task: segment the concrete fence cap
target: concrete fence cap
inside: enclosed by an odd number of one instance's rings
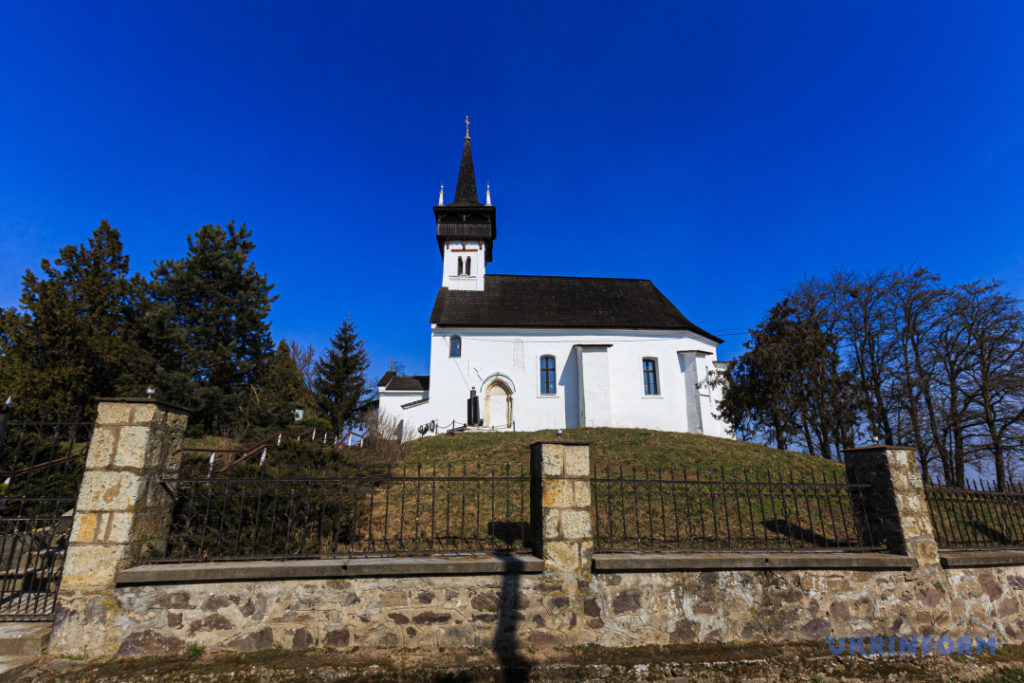
[[[191,413],[190,409],[182,406],[158,399],[145,397],[100,397],[95,399],[97,403],[105,402],[139,404],[149,404],[156,405],[188,413]]]
[[[905,446],[896,446],[885,444],[872,444],[870,445],[866,445],[845,449],[845,452],[852,452],[876,450],[915,450],[911,447]]]

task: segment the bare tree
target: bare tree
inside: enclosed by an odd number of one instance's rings
[[[853,371],[858,380],[869,430],[887,443],[895,442],[895,435],[890,418],[894,393],[891,388],[893,360],[896,354],[896,344],[891,332],[894,327],[891,309],[886,300],[891,286],[891,274],[880,272],[858,279],[853,274],[839,274],[833,280],[845,297],[839,309],[839,330],[847,342]]]
[[[293,359],[306,387],[310,392],[314,392],[314,382],[316,374],[315,367],[317,359],[316,353],[312,345],[301,346],[297,341],[293,340],[288,342],[291,353]]]
[[[363,421],[367,431],[363,442],[367,460],[371,462],[388,465],[392,465],[402,461],[409,455],[409,445],[401,422],[393,416],[379,413],[376,409],[367,413]]]
[[[1012,454],[1010,447],[1016,442],[1021,422],[1024,417],[1024,316],[1014,300],[998,291],[998,283],[983,284],[979,281],[956,287],[966,336],[970,351],[970,359],[965,372],[975,387],[974,404],[979,414],[979,430],[991,455],[998,487],[1002,490],[1007,486],[1007,460]]]
[[[928,478],[931,464],[938,459],[947,482],[952,475],[940,430],[934,395],[935,388],[937,357],[929,352],[929,340],[933,337],[942,321],[941,311],[944,292],[938,284],[939,277],[923,268],[910,273],[891,273],[889,277],[890,287],[886,300],[890,310],[888,316],[893,322],[895,381],[893,386],[897,411],[896,422],[897,443],[915,443],[923,475]]]
[[[781,448],[795,448],[830,458],[864,436],[876,436],[890,443],[909,445],[917,449],[923,474],[951,485],[964,485],[968,465],[995,476],[998,485],[1004,488],[1024,465],[1024,315],[1015,299],[1001,292],[999,283],[977,282],[945,288],[937,275],[923,268],[911,271],[879,272],[864,276],[840,272],[825,280],[808,279],[796,286],[752,333],[747,352],[735,362],[725,387],[722,415],[742,434],[770,438]]]

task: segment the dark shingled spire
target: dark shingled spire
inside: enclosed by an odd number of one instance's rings
[[[492,261],[492,245],[496,235],[496,210],[494,206],[481,204],[478,199],[468,126],[468,118],[462,159],[453,200],[450,204],[433,206],[437,229],[437,239],[439,250],[443,256],[445,243],[453,241],[482,241],[485,252],[485,262]]]
[[[463,152],[453,204],[458,205],[479,205],[470,141],[467,128],[467,135],[465,139]]]

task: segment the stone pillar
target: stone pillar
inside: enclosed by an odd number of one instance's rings
[[[105,654],[102,642],[109,625],[104,619],[113,619],[111,593],[116,572],[134,565],[150,553],[161,551],[166,541],[173,501],[168,491],[160,485],[159,478],[175,476],[179,469],[188,412],[184,409],[154,399],[100,399],[98,413],[88,451],[59,592],[50,652],[54,654]]]
[[[590,579],[594,524],[590,477],[589,443],[564,441],[535,442],[531,447],[531,528],[534,552],[544,559],[546,572],[571,573],[583,579]]]
[[[890,552],[916,558],[920,570],[939,566],[938,549],[926,499],[919,465],[914,449],[881,445],[849,449],[845,453],[847,478],[850,483],[867,484],[871,487],[864,490],[864,514],[872,539],[877,545],[883,538]]]

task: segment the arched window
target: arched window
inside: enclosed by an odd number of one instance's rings
[[[466,259],[466,265],[465,274],[467,275],[471,275],[471,258],[467,256]]]
[[[460,255],[460,257],[458,257],[458,273],[456,273],[460,276],[463,275],[463,259]]]
[[[555,360],[553,356],[547,355],[540,358],[540,393],[543,395],[552,395],[556,394]]]
[[[461,336],[453,335],[450,340],[450,357],[461,357]]]
[[[650,358],[644,358],[642,363],[643,367],[643,382],[645,395],[658,395],[659,393],[657,370],[657,363],[656,359]]]

